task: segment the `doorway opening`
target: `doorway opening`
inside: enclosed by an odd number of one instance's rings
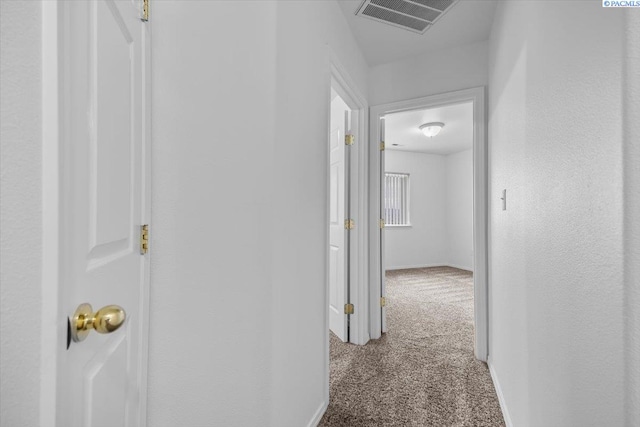
[[[394,335],[386,340],[394,342],[404,335],[423,336],[432,348],[451,356],[464,346],[469,356],[473,347],[473,103],[468,102],[388,114],[385,117],[385,151],[383,193],[384,246],[385,294],[389,328]]]
[[[379,339],[387,329],[387,305],[393,302],[393,295],[388,295],[387,280],[400,292],[403,284],[423,281],[422,297],[432,296],[467,306],[466,317],[473,323],[472,344],[476,359],[487,361],[488,352],[487,265],[487,188],[486,143],[484,111],[484,88],[476,88],[372,107],[370,118],[370,223],[380,226],[370,226],[370,337]]]
[[[337,57],[329,49],[330,65],[330,78],[327,84],[327,135],[326,248],[326,286],[324,314],[326,318],[325,357],[325,404],[329,403],[330,369],[330,342],[348,343],[360,345],[369,341],[368,321],[369,309],[367,288],[368,278],[368,222],[367,179],[368,175],[367,146],[368,134],[366,124],[368,111],[366,100]]]
[[[377,340],[361,347],[351,346],[334,338],[331,343],[331,402],[319,425],[328,427],[355,424],[363,420],[376,420],[378,425],[416,423],[446,425],[461,414],[460,408],[484,408],[480,411],[463,409],[464,418],[474,425],[488,419],[502,420],[500,409],[487,366],[477,360],[487,361],[486,260],[486,160],[484,109],[484,88],[468,90],[379,106],[371,108],[369,124],[370,141],[367,145],[369,173],[367,177],[368,192],[367,259],[369,274],[364,293],[369,302],[368,325],[369,338]],[[454,177],[452,185],[465,187],[467,208],[461,207],[455,212],[466,213],[461,220],[466,222],[460,261],[444,257],[433,262],[444,266],[429,270],[428,260],[398,262],[397,267],[424,267],[435,279],[421,290],[423,295],[444,288],[443,297],[466,306],[464,310],[451,310],[451,306],[438,301],[426,310],[437,308],[446,320],[452,320],[445,331],[434,322],[424,321],[424,310],[415,296],[405,292],[402,285],[413,282],[414,277],[390,277],[400,291],[394,296],[387,294],[385,275],[387,261],[385,254],[385,235],[395,226],[399,232],[429,221],[422,221],[413,206],[419,204],[414,190],[425,189],[425,184],[439,187],[439,203],[446,205],[447,162]],[[469,115],[467,145],[455,152],[439,153],[440,159],[430,159],[440,165],[438,177],[422,176],[425,164],[413,170],[402,167],[402,162],[393,163],[391,126],[396,114],[430,110],[461,107]],[[403,298],[404,307],[399,318],[405,321],[402,329],[392,316],[387,335],[386,311],[393,314],[402,304],[393,305]],[[407,152],[408,161],[421,156],[427,158],[436,155]],[[446,234],[436,252],[446,252],[443,248],[447,239]],[[409,254],[424,252],[424,248],[415,247]],[[462,170],[466,165],[466,179],[462,179]],[[452,197],[451,204],[455,206],[457,199]],[[434,200],[427,200],[427,204],[435,205]],[[439,119],[422,117],[423,121]],[[453,130],[453,122],[446,118]],[[440,213],[441,218],[451,214]]]

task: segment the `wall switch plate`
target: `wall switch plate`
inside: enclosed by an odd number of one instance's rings
[[[506,189],[503,189],[502,192],[502,198],[501,196],[502,204],[502,209],[503,211],[506,210]]]

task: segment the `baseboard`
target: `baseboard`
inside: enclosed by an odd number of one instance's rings
[[[457,265],[449,263],[438,263],[434,264],[421,264],[417,265],[397,266],[387,266],[385,270],[399,270],[408,269],[423,268],[446,267],[450,267],[463,270],[472,272],[472,268]]]
[[[473,268],[448,263],[444,265],[450,267],[454,268],[471,272],[473,271]]]
[[[422,264],[416,265],[394,266],[388,266],[384,269],[387,270],[399,270],[408,269],[421,268],[425,268],[440,267],[445,266],[447,265],[442,263],[438,263],[436,264]]]
[[[308,427],[317,427],[317,426],[322,418],[328,406],[328,403],[323,401],[317,411],[316,411],[308,424]],[[512,426],[507,426],[510,427]]]
[[[502,412],[506,427],[513,427],[513,424],[505,402],[501,387],[494,369],[492,366],[490,359],[487,363],[489,368],[490,373],[494,386],[499,402],[500,407]]]

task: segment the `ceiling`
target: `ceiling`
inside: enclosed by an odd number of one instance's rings
[[[369,65],[372,66],[426,53],[433,50],[448,48],[488,39],[490,32],[497,0],[460,0],[428,30],[422,35],[363,17],[354,15],[356,11],[361,4],[363,0],[340,0],[338,2],[357,41]]]
[[[466,150],[472,148],[473,138],[473,105],[470,101],[466,103],[458,104],[434,108],[389,114],[385,116],[385,149],[392,150],[418,152],[445,155]],[[437,136],[428,139],[418,127],[427,122],[441,122],[446,124]]]

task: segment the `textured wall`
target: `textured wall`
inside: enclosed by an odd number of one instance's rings
[[[0,273],[1,277],[0,300],[0,369],[1,373],[0,394],[0,426],[36,426],[39,422],[40,344],[41,276],[41,102],[41,2],[0,1],[0,139],[1,143],[0,226]]]
[[[467,45],[435,51],[416,57],[377,66],[371,68],[369,79],[369,99],[371,105],[376,105],[415,98],[458,90],[487,85],[488,79],[488,42],[484,41]]]
[[[489,114],[490,174],[490,306],[491,310],[490,359],[514,426],[623,426],[623,230],[622,117],[623,23],[621,10],[603,8],[600,2],[578,1],[555,1],[552,15],[545,1],[500,2],[491,39]],[[507,211],[501,211],[500,191],[507,188]]]
[[[640,143],[640,95],[640,9],[626,11],[625,21],[626,41],[626,60],[625,79],[623,88],[624,98],[625,141],[624,146],[624,175],[625,225],[625,302],[627,351],[626,356],[626,370],[625,377],[627,381],[626,400],[627,425],[632,426],[640,425],[640,219]]]

